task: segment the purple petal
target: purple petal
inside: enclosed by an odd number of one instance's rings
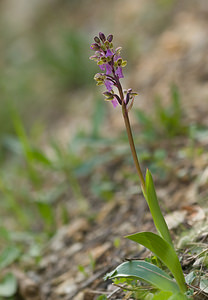
[[[119,55],[115,55],[114,60],[116,61],[122,57]]]
[[[118,103],[117,99],[115,98],[111,101],[112,103],[114,108],[117,107]]]
[[[108,50],[107,48],[106,57],[111,56],[113,56],[113,52],[109,49]]]
[[[106,79],[104,83],[108,91],[111,92],[113,85],[113,83],[111,81],[107,80]]]
[[[110,75],[112,72],[112,67],[108,64],[104,65],[106,66],[106,75]]]
[[[101,65],[99,65],[100,69],[103,71],[105,71],[105,64]]]
[[[120,78],[124,78],[122,70],[122,67],[118,67],[115,72],[116,75]]]

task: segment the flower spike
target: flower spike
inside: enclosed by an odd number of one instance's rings
[[[95,75],[94,79],[97,81],[97,85],[101,85],[103,84],[106,86],[107,92],[104,93],[105,97],[107,95],[109,96],[104,100],[110,100],[115,108],[118,104],[122,105],[123,102],[126,106],[130,103],[131,107],[133,104],[133,97],[138,94],[134,93],[134,96],[131,89],[128,90],[126,97],[124,97],[124,93],[119,79],[124,78],[123,73],[123,68],[126,66],[127,62],[121,58],[121,47],[117,47],[114,51],[112,40],[114,35],[110,34],[106,37],[104,33],[100,32],[99,35],[94,37],[94,42],[90,48],[96,53],[90,57],[90,59],[96,61],[102,72]],[[107,93],[111,93],[114,86],[118,89],[119,95],[113,93],[110,97]]]

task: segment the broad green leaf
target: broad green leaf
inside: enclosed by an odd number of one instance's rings
[[[129,262],[125,262],[118,266],[115,270],[110,273],[106,274],[105,279],[112,278],[124,277],[127,278],[129,277],[138,279],[143,280],[158,288],[159,289],[170,292],[175,293],[179,292],[179,290],[178,286],[175,281],[162,270],[156,266],[147,262],[134,260]]]
[[[185,294],[181,293],[177,293],[179,294],[175,294],[171,296],[168,300],[187,300],[191,298],[188,298]]]
[[[169,292],[165,292],[163,291],[159,293],[153,296],[154,297],[150,300],[186,300],[188,299],[185,295],[181,293],[177,293],[170,295],[170,293]]]
[[[165,240],[172,245],[172,242],[169,230],[168,229],[167,225],[163,216],[160,209],[157,197],[155,190],[153,181],[152,176],[149,170],[148,169],[146,173],[145,186],[145,191],[143,191],[145,198],[147,202],[154,221],[155,226],[160,236]]]
[[[16,293],[17,289],[17,283],[16,279],[12,273],[7,273],[0,282],[0,296],[5,297],[10,297],[14,295]]]
[[[169,299],[172,294],[170,294],[170,292],[165,291],[161,291],[161,292],[153,296],[152,300],[169,300]]]
[[[19,248],[18,248],[14,246],[7,246],[0,254],[0,270],[8,266],[12,263],[20,256],[20,252]]]
[[[131,235],[127,236],[127,238],[140,244],[147,248],[157,256],[169,269],[172,273],[176,280],[179,286],[181,291],[185,293],[186,289],[185,281],[181,266],[177,255],[175,251],[171,245],[166,241],[158,235],[155,234],[150,232],[140,232],[142,233],[138,233]]]

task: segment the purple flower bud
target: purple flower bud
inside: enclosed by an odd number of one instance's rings
[[[90,48],[95,51],[96,51],[100,50],[100,46],[96,43],[91,44],[91,47]]]
[[[95,42],[99,44],[100,42],[99,36],[98,38],[97,35],[94,39]]]
[[[99,36],[102,42],[105,42],[106,38],[104,34],[105,33],[99,32]]]
[[[108,34],[107,40],[110,42],[112,42],[113,38],[113,35],[111,33],[109,36]]]

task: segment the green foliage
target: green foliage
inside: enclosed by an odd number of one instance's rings
[[[91,131],[91,135],[93,139],[96,139],[100,137],[101,135],[101,131],[104,119],[105,119],[106,113],[106,106],[103,100],[102,102],[101,99],[97,99],[97,100],[94,106],[94,110],[93,113],[91,127],[92,125]]]
[[[20,256],[21,252],[19,248],[14,246],[8,246],[1,252],[0,257],[0,270],[3,269],[11,264],[17,260]]]
[[[22,260],[29,260],[38,263],[41,257],[42,245],[46,241],[53,235],[56,230],[58,225],[68,223],[70,218],[70,212],[68,206],[64,199],[66,194],[71,193],[73,198],[77,201],[77,206],[81,213],[87,214],[90,218],[90,210],[86,209],[88,204],[83,194],[79,179],[91,174],[96,167],[102,165],[105,161],[109,161],[116,155],[112,153],[105,155],[102,160],[96,153],[97,149],[105,149],[106,145],[109,146],[112,142],[102,138],[101,134],[102,126],[102,120],[101,116],[104,109],[102,105],[95,105],[93,113],[91,131],[87,133],[78,132],[71,141],[69,146],[60,144],[53,140],[49,146],[50,156],[39,146],[31,131],[27,131],[19,112],[14,107],[9,109],[10,119],[12,119],[15,135],[11,135],[4,139],[6,148],[9,153],[9,159],[3,166],[0,176],[0,189],[1,195],[0,212],[3,222],[11,217],[12,222],[8,229],[0,227],[0,250],[3,248],[0,258],[0,267],[2,263],[2,269],[15,262],[21,263]],[[103,195],[103,199],[109,199],[112,195],[112,188],[107,184],[111,182],[107,178],[98,194]],[[90,263],[92,271],[95,267],[95,262],[90,255]],[[4,244],[8,245],[4,250]],[[54,178],[56,178],[56,182],[54,185]],[[19,252],[15,252],[18,248]]]
[[[145,187],[145,191],[143,191],[144,195],[150,209],[156,228],[163,239],[169,243],[171,245],[172,245],[172,241],[171,238],[167,225],[160,209],[160,208],[155,190],[153,181],[152,176],[149,170],[147,170],[146,174]]]
[[[50,203],[45,203],[40,201],[36,201],[38,209],[44,221],[45,226],[44,227],[49,233],[54,226],[54,221],[55,217],[54,215],[54,211]]]
[[[107,300],[107,296],[105,295],[101,295],[97,297],[96,300]]]
[[[186,275],[185,280],[187,284],[192,284],[196,277],[196,273],[194,271],[190,272],[190,273]]]
[[[206,277],[200,279],[200,288],[204,293],[208,293],[208,278],[204,278]]]
[[[129,239],[141,244],[155,254],[157,258],[163,262],[172,273],[176,281],[176,282],[163,271],[154,264],[146,262],[130,261],[120,265],[110,273],[106,275],[105,279],[122,278],[127,282],[129,277],[130,278],[143,280],[163,291],[161,293],[149,295],[150,299],[187,299],[187,295],[183,294],[187,291],[185,280],[178,257],[174,249],[168,228],[160,209],[157,198],[152,177],[150,171],[146,171],[145,189],[143,192],[148,204],[156,227],[160,236],[150,232],[142,232],[127,236]]]
[[[82,265],[78,265],[78,269],[80,273],[81,272],[87,279],[88,275],[88,272],[86,271],[84,266]]]
[[[102,126],[101,113],[103,110],[103,106],[97,105],[94,110],[92,121],[91,131],[88,135],[79,133],[73,138],[69,146],[63,146],[53,140],[49,146],[51,154],[50,159],[47,153],[40,148],[30,132],[28,133],[18,112],[14,107],[9,109],[10,117],[13,121],[16,136],[7,136],[5,145],[10,154],[10,160],[4,165],[0,174],[0,189],[2,200],[0,204],[2,219],[12,216],[12,222],[17,230],[29,231],[33,228],[37,228],[37,233],[43,230],[49,237],[56,230],[57,222],[57,201],[63,198],[64,194],[70,191],[76,200],[81,211],[91,213],[86,208],[88,204],[82,192],[82,188],[79,182],[79,178],[91,174],[96,167],[112,159],[112,154],[105,155],[102,160],[97,156],[93,156],[96,150],[103,147],[105,148],[109,141],[103,139],[100,134]],[[62,203],[59,207],[61,220],[64,224],[69,221],[70,213],[66,204]],[[102,188],[98,193],[103,195],[105,200],[112,196],[112,187],[108,186],[109,180],[100,188]],[[11,236],[5,228],[1,228],[0,233],[0,248],[2,241],[12,243]],[[58,180],[58,184],[53,184],[54,175]]]
[[[0,296],[3,297],[10,297],[14,295],[16,293],[17,289],[17,281],[15,277],[12,273],[7,273],[7,274],[3,276],[3,277],[0,281]]]
[[[66,89],[74,89],[82,87],[85,85],[90,83],[94,68],[86,57],[86,52],[90,53],[88,51],[89,46],[84,34],[78,31],[74,31],[70,31],[62,32],[61,31],[58,39],[55,44],[46,41],[42,41],[42,45],[40,48],[40,52],[39,56],[42,63],[47,69],[49,74],[53,77],[56,82],[59,82],[60,86],[64,87]]]
[[[183,120],[182,109],[180,103],[181,99],[180,98],[179,92],[176,86],[174,84],[171,88],[171,96],[172,101],[170,106],[166,109],[164,109],[164,108],[161,104],[160,98],[156,97],[156,114],[161,125],[164,131],[169,137],[173,137],[179,135],[185,134],[187,133],[187,129],[188,128],[183,125]]]
[[[3,176],[4,175],[0,173],[0,192],[2,193],[3,197],[4,200],[5,198],[5,203],[2,203],[2,205],[6,206],[6,210],[8,209],[13,215],[17,217],[17,219],[22,226],[27,226],[28,224],[28,218],[27,216],[18,204],[15,199],[15,195],[11,188],[6,181]]]
[[[180,293],[176,293],[170,296],[171,295],[167,292],[161,291],[160,293],[156,294],[152,297],[152,300],[186,300],[187,298],[186,296]]]
[[[33,182],[34,184],[38,184],[40,179],[37,172],[36,171],[33,164],[36,159],[38,158],[39,161],[41,155],[39,151],[39,155],[37,155],[38,151],[34,152],[27,137],[24,127],[20,118],[15,110],[13,108],[12,113],[12,118],[14,125],[15,130],[21,146],[22,148],[22,152],[27,163],[28,169],[28,174]],[[42,157],[41,161],[43,161],[43,154]]]
[[[134,112],[137,119],[140,125],[141,123],[142,127],[142,136],[144,136],[147,141],[151,141],[156,139],[155,138],[157,137],[156,127],[157,129],[156,123],[153,119],[147,116],[147,114],[145,114],[143,110],[137,109],[135,109]]]
[[[113,198],[115,187],[114,189],[114,184],[110,179],[106,178],[95,177],[97,178],[93,178],[91,184],[91,189],[93,193],[94,194],[98,197],[106,201],[108,201],[112,199]]]
[[[117,267],[115,270],[105,276],[105,279],[122,278],[127,278],[129,277],[138,280],[142,280],[156,287],[161,290],[167,291],[173,293],[178,293],[179,289],[176,283],[163,271],[159,268],[154,265],[147,262],[134,260],[129,262],[125,262]]]
[[[139,122],[143,127],[143,136],[148,140],[154,140],[157,138],[166,136],[168,138],[173,138],[177,136],[186,135],[188,134],[188,128],[185,124],[184,120],[183,111],[181,105],[181,100],[180,95],[178,89],[175,85],[172,85],[171,90],[171,103],[167,108],[162,105],[161,100],[159,96],[156,97],[154,109],[154,118],[147,116],[143,111],[139,109],[135,110],[135,115]]]
[[[147,248],[157,256],[169,269],[172,273],[177,282],[181,292],[185,292],[186,288],[185,281],[181,266],[177,255],[172,245],[169,244],[169,243],[159,236],[153,233],[149,232],[140,232],[142,233],[138,233],[131,235],[127,236],[127,238],[140,244],[141,244]]]

